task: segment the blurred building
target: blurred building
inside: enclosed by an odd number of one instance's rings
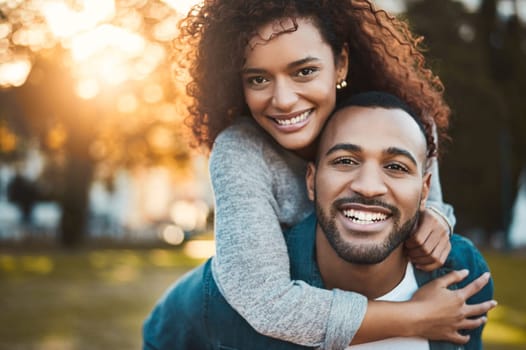
[[[92,183],[89,196],[88,235],[93,238],[103,238],[127,240],[163,240],[173,243],[181,241],[181,237],[193,232],[199,232],[207,229],[209,214],[213,205],[213,199],[208,177],[207,158],[198,156],[192,159],[192,176],[175,176],[165,167],[139,168],[132,170],[122,169],[115,174],[111,184],[98,179]],[[29,152],[24,160],[16,164],[0,164],[0,240],[18,240],[30,237],[56,237],[60,224],[62,212],[57,202],[35,197],[25,221],[24,208],[9,200],[9,186],[17,180],[37,186],[37,181],[45,162],[43,156],[36,149]]]

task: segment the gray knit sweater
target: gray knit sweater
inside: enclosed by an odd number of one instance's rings
[[[291,281],[288,255],[282,229],[292,226],[300,221],[314,209],[307,197],[305,183],[306,162],[294,154],[283,149],[250,118],[241,118],[235,124],[221,133],[216,140],[210,159],[210,173],[215,196],[215,219],[216,253],[212,265],[214,278],[224,297],[239,314],[259,333],[298,344],[326,349],[342,349],[348,345],[362,322],[368,301],[360,294],[338,290],[330,291],[312,287],[300,281]],[[429,203],[446,215],[454,225],[454,219],[451,207],[442,202],[438,173],[433,173]]]

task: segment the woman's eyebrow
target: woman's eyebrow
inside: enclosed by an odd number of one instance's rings
[[[290,69],[301,66],[305,64],[317,61],[320,61],[320,59],[316,57],[309,56],[292,62],[288,64],[287,65],[287,69]],[[261,68],[249,67],[244,67],[241,72],[243,74],[261,74],[266,73],[266,70]]]

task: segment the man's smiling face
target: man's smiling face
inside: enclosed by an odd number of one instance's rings
[[[333,248],[341,258],[351,263],[374,264],[383,261],[410,233],[418,219],[418,212],[424,209],[429,187],[430,174],[425,172],[426,156],[426,142],[423,132],[413,118],[402,109],[387,109],[379,107],[363,107],[354,106],[341,109],[330,119],[319,144],[317,165],[310,164],[307,176],[307,184],[310,198],[315,201],[319,225]]]

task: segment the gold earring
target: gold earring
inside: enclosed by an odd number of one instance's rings
[[[343,88],[347,87],[347,83],[346,80],[343,80],[339,82],[336,85],[336,89],[339,90],[343,89]]]

